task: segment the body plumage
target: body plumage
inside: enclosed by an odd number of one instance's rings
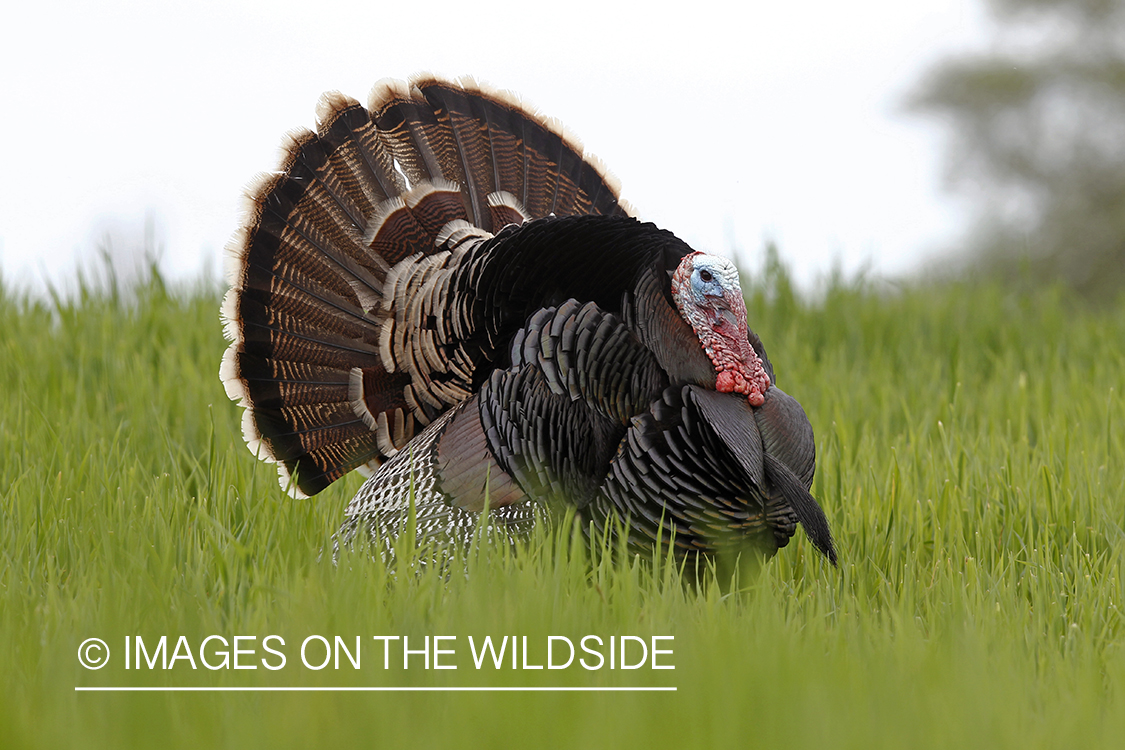
[[[789,541],[799,522],[833,563],[836,555],[824,515],[809,493],[816,460],[811,427],[800,405],[776,386],[772,365],[748,324],[736,268],[724,258],[694,251],[671,233],[633,218],[614,181],[575,139],[510,96],[472,83],[422,77],[377,85],[367,108],[338,94],[325,95],[318,110],[319,131],[292,134],[281,168],[253,187],[247,222],[237,238],[224,316],[230,341],[220,373],[229,395],[245,407],[244,434],[252,452],[279,465],[282,485],[295,495],[312,495],[354,468],[373,474],[345,511],[345,537],[362,528],[385,549],[406,521],[412,496],[421,536],[454,543],[468,538],[487,503],[493,525],[517,537],[534,523],[536,508],[573,507],[596,530],[616,514],[635,548],[670,542],[680,556],[752,545],[771,554]]]

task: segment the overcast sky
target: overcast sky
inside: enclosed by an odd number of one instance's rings
[[[514,92],[566,124],[623,181],[623,192],[645,218],[673,231],[699,249],[738,254],[751,270],[760,264],[763,241],[773,239],[806,285],[838,262],[850,273],[867,264],[886,275],[907,271],[933,250],[952,244],[963,227],[964,213],[942,190],[941,132],[937,125],[902,114],[900,103],[925,70],[949,54],[984,47],[988,28],[978,0],[860,0],[856,2],[725,2],[649,3],[644,10],[605,10],[606,2],[450,2],[405,3],[223,0],[173,4],[121,0],[48,2],[6,7],[0,40],[0,140],[5,146],[0,178],[0,255],[5,280],[41,288],[45,279],[61,283],[111,235],[119,245],[140,244],[146,215],[151,215],[166,272],[178,278],[221,267],[222,250],[237,225],[242,189],[256,173],[275,167],[282,133],[297,126],[314,127],[314,106],[321,92],[335,88],[364,102],[374,81],[427,70],[451,76],[468,74]]]

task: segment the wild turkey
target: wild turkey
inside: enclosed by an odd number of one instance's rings
[[[758,337],[749,328],[736,268],[723,258],[694,251],[671,233],[634,219],[608,172],[554,121],[542,118],[512,96],[465,80],[454,82],[426,76],[376,84],[367,109],[338,93],[325,94],[317,107],[318,131],[290,134],[281,165],[252,188],[248,217],[236,241],[223,317],[230,342],[219,373],[229,396],[244,406],[243,433],[252,453],[279,465],[281,485],[295,496],[311,496],[354,468],[374,472],[345,511],[344,537],[364,527],[375,542],[388,547],[414,507],[417,533],[441,541],[465,541],[487,503],[492,526],[514,537],[526,532],[538,509],[572,505],[587,527],[604,531],[616,513],[633,547],[650,550],[657,539],[684,557],[752,544],[770,554],[788,543],[799,521],[816,547],[835,564],[836,554],[824,514],[809,493],[815,464],[812,429],[799,403],[776,387],[773,368]]]

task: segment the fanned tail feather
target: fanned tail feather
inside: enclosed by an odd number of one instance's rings
[[[508,225],[553,214],[630,215],[613,180],[558,123],[543,118],[511,96],[467,79],[452,83],[429,75],[404,82],[382,82],[373,89],[368,108],[338,93],[327,93],[317,105],[317,132],[299,130],[288,136],[280,166],[249,188],[246,219],[231,245],[230,291],[223,304],[224,331],[231,342],[219,373],[229,396],[245,407],[244,435],[252,452],[279,465],[281,483],[295,496],[314,494],[356,467],[374,469],[404,447],[459,390],[439,383],[441,399],[417,391],[387,353],[395,315],[395,298],[383,295],[389,279],[409,277],[402,268],[466,234],[454,222],[468,222],[486,236]],[[449,369],[468,365],[427,361]]]

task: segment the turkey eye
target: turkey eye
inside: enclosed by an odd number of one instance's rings
[[[712,273],[707,270],[701,270],[700,275],[700,279],[705,282],[709,282],[712,281],[713,277]]]

